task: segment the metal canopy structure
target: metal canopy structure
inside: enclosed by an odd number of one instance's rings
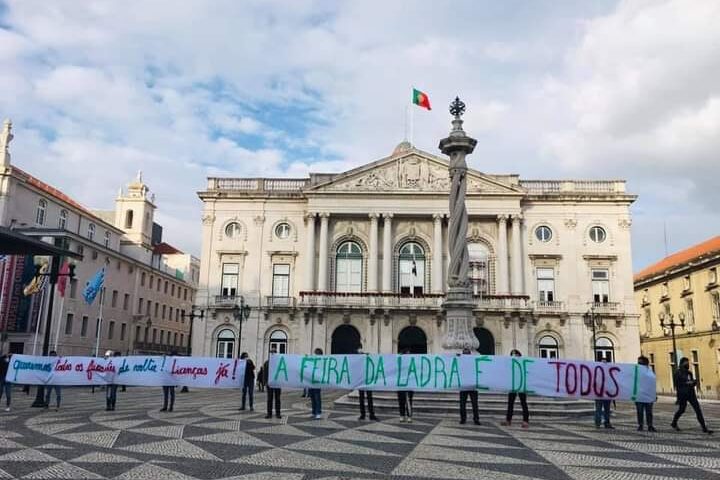
[[[40,240],[17,232],[4,227],[0,227],[0,254],[7,255],[36,255],[59,256],[82,259],[82,255],[63,249],[59,248]]]

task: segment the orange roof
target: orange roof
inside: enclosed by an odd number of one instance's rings
[[[711,239],[678,252],[671,255],[654,264],[649,266],[637,273],[634,277],[635,282],[663,273],[674,267],[682,265],[699,258],[716,253],[720,253],[720,236],[716,236]]]
[[[94,217],[98,217],[96,215],[61,191],[56,188],[49,185],[23,170],[13,165],[13,170],[18,171],[21,175],[26,177],[26,182],[51,196],[52,196]]]

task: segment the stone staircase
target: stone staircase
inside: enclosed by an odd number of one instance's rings
[[[594,414],[594,402],[586,400],[529,396],[528,403],[531,417],[586,417]],[[459,415],[459,396],[457,392],[416,392],[414,396],[413,407],[416,412],[447,415]],[[506,414],[507,395],[498,393],[487,393],[479,392],[479,409],[481,415],[490,415],[502,417]],[[374,406],[378,413],[392,413],[397,414],[398,410],[397,396],[395,392],[385,392],[377,391],[373,392]],[[359,400],[357,391],[353,391],[342,396],[334,401],[334,409],[358,411]],[[518,398],[515,405],[515,416],[521,415],[522,410]],[[471,415],[471,407],[468,399],[468,414]]]

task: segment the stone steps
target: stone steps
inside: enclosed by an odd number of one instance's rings
[[[594,414],[594,402],[583,400],[530,396],[527,403],[532,417],[586,417]],[[455,415],[459,415],[459,403],[458,392],[441,392],[437,393],[421,392],[416,392],[414,396],[413,407],[416,412]],[[479,406],[480,414],[505,416],[507,403],[507,394],[485,393],[479,392]],[[373,392],[374,406],[378,412],[397,413],[398,409],[396,392],[378,392]],[[358,410],[359,398],[358,391],[353,391],[333,401],[335,409],[352,410]],[[515,415],[521,414],[520,400],[516,400]],[[468,410],[470,410],[470,405],[468,400]]]

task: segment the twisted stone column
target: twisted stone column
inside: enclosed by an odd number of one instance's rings
[[[469,270],[469,256],[467,246],[468,217],[465,204],[467,165],[464,157],[473,151],[477,141],[467,136],[462,127],[463,122],[461,118],[465,110],[465,105],[457,97],[450,107],[450,112],[453,116],[452,129],[449,136],[441,141],[439,147],[442,152],[450,157],[449,172],[451,183],[449,198],[449,218],[448,237],[450,256],[448,275],[448,291],[444,306],[447,319],[447,328],[444,347],[448,349],[457,349],[466,347],[477,348],[479,344],[472,330],[472,317],[473,301],[468,274]]]

